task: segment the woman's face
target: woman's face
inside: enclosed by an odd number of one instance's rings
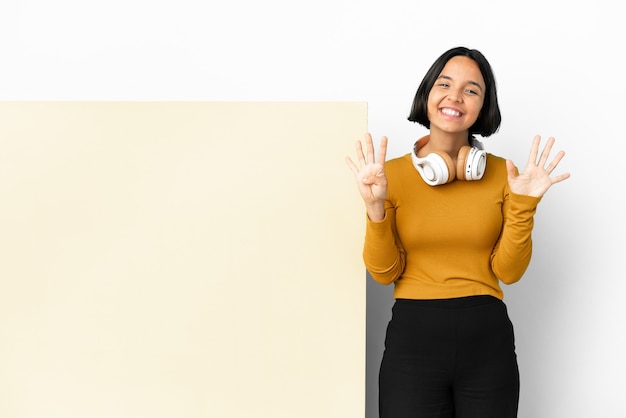
[[[484,102],[485,90],[485,83],[477,63],[468,57],[456,56],[448,61],[437,78],[428,96],[428,116],[431,126],[446,132],[455,133],[466,131],[473,125],[478,118]]]

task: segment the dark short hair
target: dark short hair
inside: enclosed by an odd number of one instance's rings
[[[430,125],[427,107],[428,97],[433,86],[447,62],[452,58],[458,56],[464,56],[469,58],[476,62],[480,70],[486,85],[486,92],[482,108],[477,120],[469,129],[469,136],[476,134],[487,137],[498,131],[501,123],[501,115],[498,103],[495,77],[490,64],[481,52],[475,49],[471,49],[464,47],[455,47],[443,53],[432,65],[424,77],[416,93],[408,120],[422,125],[429,129]]]

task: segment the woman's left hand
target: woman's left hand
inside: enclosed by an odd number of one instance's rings
[[[542,138],[538,134],[533,140],[528,162],[523,172],[517,175],[514,164],[510,159],[506,161],[508,176],[508,180],[511,191],[516,194],[540,197],[553,185],[565,180],[571,176],[568,172],[554,177],[550,177],[551,174],[565,155],[565,151],[559,151],[549,164],[546,166],[547,161],[552,147],[555,141],[553,137],[548,138],[547,143],[542,151],[539,156],[539,147]],[[537,160],[538,154],[540,159]]]

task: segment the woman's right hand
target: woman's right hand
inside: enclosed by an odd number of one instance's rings
[[[368,132],[365,136],[365,151],[361,141],[357,141],[355,145],[359,167],[348,157],[346,157],[346,163],[353,173],[355,177],[359,191],[365,203],[369,218],[373,221],[379,222],[383,220],[385,215],[385,200],[387,196],[387,180],[384,167],[388,139],[384,135],[381,140],[377,159],[374,158],[374,150],[373,141],[371,136]]]

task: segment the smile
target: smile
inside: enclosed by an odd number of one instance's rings
[[[460,117],[461,115],[461,113],[455,110],[448,108],[442,108],[441,111],[444,114],[449,116]]]

